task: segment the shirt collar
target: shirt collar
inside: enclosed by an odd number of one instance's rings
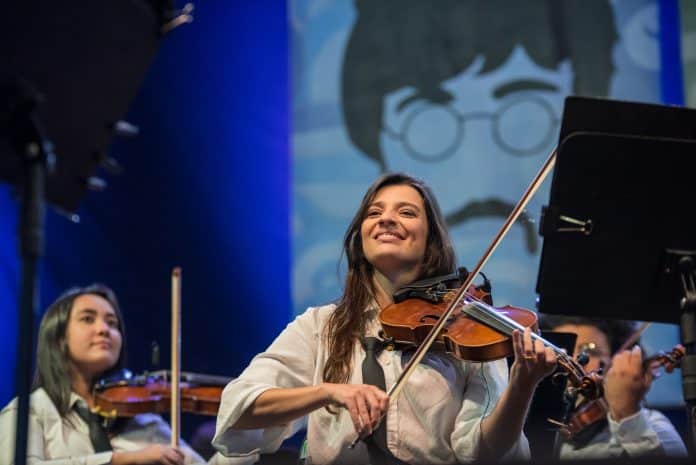
[[[69,404],[69,408],[71,409],[76,405],[74,404],[80,403],[84,404],[86,406],[88,405],[87,401],[76,393],[72,391],[71,391],[70,395]]]

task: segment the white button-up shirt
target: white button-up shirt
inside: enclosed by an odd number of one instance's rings
[[[62,419],[57,409],[43,388],[39,388],[30,395],[29,433],[28,437],[27,464],[32,465],[102,465],[111,463],[112,451],[96,453],[89,438],[89,426],[73,409]],[[109,440],[114,451],[135,451],[154,444],[170,444],[171,429],[158,414],[141,414],[128,421],[123,430]],[[0,465],[10,465],[14,463],[15,436],[17,406],[16,398],[0,412]],[[186,456],[186,464],[205,463],[203,459],[183,442],[180,447]],[[69,400],[72,408],[76,402],[86,402],[73,392]]]
[[[225,455],[248,458],[252,464],[260,453],[273,453],[283,441],[306,423],[308,455],[312,464],[364,464],[369,462],[366,446],[360,442],[353,450],[347,447],[357,437],[349,413],[341,408],[336,416],[323,408],[313,411],[308,417],[280,426],[254,430],[235,430],[230,428],[264,391],[274,388],[289,388],[321,384],[324,365],[328,357],[327,346],[323,332],[328,316],[336,307],[332,304],[309,309],[290,324],[264,352],[256,356],[240,376],[228,384],[223,393],[213,445]],[[479,448],[481,420],[492,411],[508,382],[508,368],[505,360],[486,363],[464,362],[446,355],[428,354],[409,378],[400,396],[391,400],[386,419],[388,449],[399,459],[412,464],[450,464],[476,460]],[[397,350],[383,350],[377,359],[384,370],[387,389],[395,383],[410,355]],[[361,368],[364,352],[357,341],[353,353],[353,368],[349,383],[359,384],[363,383]],[[522,434],[507,457],[526,458],[530,455],[526,439]],[[371,313],[366,336],[378,334],[379,324],[374,310],[366,310]]]
[[[637,413],[618,422],[613,420],[608,414],[608,425],[592,438],[585,446],[578,448],[569,443],[564,443],[561,448],[561,459],[573,460],[578,459],[598,459],[614,457],[620,457],[625,455],[633,457],[644,456],[687,456],[687,450],[680,436],[670,421],[661,413],[657,411],[643,408]]]

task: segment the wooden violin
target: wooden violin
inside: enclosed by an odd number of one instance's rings
[[[560,425],[560,433],[567,439],[571,440],[583,434],[594,425],[607,418],[609,407],[604,397],[600,397],[592,400],[585,400],[578,405],[573,412],[568,422]],[[658,377],[654,372],[662,366],[667,373],[671,373],[674,369],[678,367],[681,359],[686,353],[685,349],[680,343],[667,353],[661,352],[653,356],[643,360],[643,369],[647,372],[653,372],[653,377]]]
[[[109,420],[121,417],[131,417],[143,413],[159,413],[168,412],[170,416],[171,435],[170,446],[178,448],[181,428],[180,415],[181,411],[206,415],[216,415],[219,407],[222,391],[230,379],[223,377],[182,372],[180,368],[181,352],[181,269],[177,267],[172,270],[171,283],[171,371],[160,371],[135,377],[124,377],[120,379],[102,381],[95,385],[93,398],[95,403],[94,412]]]
[[[477,286],[471,285],[457,312],[452,313],[432,345],[433,350],[441,350],[461,360],[485,362],[513,356],[512,335],[513,330],[523,331],[528,327],[537,332],[537,315],[533,311],[508,305],[500,308],[493,307],[490,283],[483,273],[484,283]],[[416,282],[397,291],[393,297],[395,303],[384,308],[380,313],[379,317],[384,335],[396,345],[417,347],[421,345],[426,336],[440,319],[453,298],[452,286],[456,286],[469,276],[465,268],[461,268],[457,273]],[[534,332],[531,337],[554,351],[561,369],[568,377],[572,386],[588,398],[598,398],[601,393],[598,375],[587,375],[579,364],[561,349]]]
[[[537,331],[537,318],[535,313],[529,310],[510,306],[499,308],[492,307],[491,284],[482,273],[485,282],[481,285],[469,287],[468,296],[463,302],[461,311],[452,316],[433,345],[433,349],[444,351],[462,360],[477,361],[489,361],[511,356],[513,352],[510,334],[494,329],[497,325],[490,326],[479,321],[474,314],[485,320],[492,320],[483,313],[493,311],[515,322],[523,328],[529,327]],[[401,346],[418,346],[443,314],[453,295],[452,285],[457,285],[469,273],[462,267],[457,273],[416,282],[397,291],[394,296],[395,303],[384,308],[380,313],[379,317],[385,336]]]
[[[164,370],[135,376],[127,376],[120,379],[103,380],[97,383],[94,388],[94,395],[95,411],[106,418],[129,417],[144,413],[169,413],[171,409],[171,372]],[[232,379],[219,376],[182,372],[180,376],[180,389],[181,411],[196,414],[216,416],[219,406],[223,387]]]

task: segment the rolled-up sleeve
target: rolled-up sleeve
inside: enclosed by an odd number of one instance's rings
[[[610,447],[623,450],[630,456],[654,455],[687,456],[687,450],[681,438],[672,424],[664,415],[655,410],[641,409],[639,412],[618,422],[613,420],[608,414],[610,434]]]
[[[256,356],[238,378],[230,382],[223,391],[217,419],[216,434],[213,440],[213,446],[224,455],[231,457],[255,456],[261,453],[270,453],[277,450],[284,439],[290,436],[304,425],[306,419],[299,419],[284,425],[254,430],[240,430],[231,428],[263,392],[275,388],[292,388],[312,385],[315,373],[320,330],[319,308],[311,308],[291,322],[287,327],[264,352]]]
[[[460,411],[457,416],[455,426],[451,438],[452,447],[459,462],[473,462],[478,460],[481,436],[481,421],[492,412],[508,384],[508,369],[506,360],[502,359],[497,361],[482,363],[469,362],[466,394]],[[502,460],[526,459],[530,457],[529,445],[525,435],[521,434],[519,439],[504,456]]]

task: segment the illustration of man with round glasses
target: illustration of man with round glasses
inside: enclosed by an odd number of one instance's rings
[[[350,34],[342,66],[342,110],[347,133],[352,143],[383,171],[404,171],[426,179],[434,188],[454,233],[470,220],[506,216],[556,142],[564,97],[570,95],[608,96],[613,70],[613,47],[617,40],[614,12],[608,0],[531,0],[519,3],[500,0],[442,0],[434,4],[417,0],[355,0],[357,15]],[[526,254],[537,253],[536,224],[521,220]],[[460,234],[466,255],[467,241],[479,227],[467,224],[468,232]],[[480,242],[469,244],[473,253],[482,251]]]

